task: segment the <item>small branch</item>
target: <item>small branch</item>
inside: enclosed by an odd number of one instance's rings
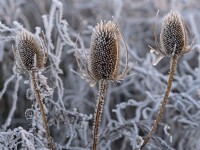
[[[171,65],[169,74],[168,83],[165,93],[162,103],[162,104],[158,113],[155,121],[154,122],[153,126],[150,132],[144,140],[144,142],[142,146],[140,147],[142,148],[146,145],[150,138],[152,138],[153,134],[156,132],[158,125],[160,122],[164,113],[166,105],[168,101],[168,98],[170,93],[173,80],[177,65],[177,64],[179,57],[178,55],[174,55],[171,61]]]
[[[32,71],[31,73],[31,77],[34,88],[35,96],[40,108],[40,110],[42,117],[46,133],[46,137],[49,149],[51,150],[55,150],[55,146],[52,142],[52,138],[51,138],[49,129],[47,120],[46,115],[44,110],[44,106],[42,105],[44,105],[42,101],[41,96],[39,92],[38,85],[36,79],[36,75],[35,71]]]
[[[1,100],[6,91],[8,87],[8,86],[15,77],[17,75],[14,74],[6,80],[3,86],[3,88],[0,92],[0,100]]]
[[[18,96],[17,93],[19,89],[19,82],[21,79],[21,75],[20,77],[18,73],[16,76],[17,76],[17,81],[16,81],[12,97],[13,97],[13,100],[11,109],[7,118],[6,121],[2,126],[3,131],[7,131],[5,130],[9,127],[7,126],[10,126],[12,119],[14,115],[15,111],[17,107],[17,100]]]
[[[103,109],[105,98],[106,92],[107,94],[108,85],[108,81],[106,80],[101,80],[99,87],[99,91],[98,95],[96,108],[95,113],[93,128],[93,148],[91,149],[96,150],[97,150],[98,137],[100,122],[101,124],[101,120]]]

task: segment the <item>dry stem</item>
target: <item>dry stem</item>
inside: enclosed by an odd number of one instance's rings
[[[158,125],[160,122],[164,113],[166,105],[168,101],[169,93],[170,93],[173,80],[176,69],[179,56],[177,55],[175,55],[172,57],[170,70],[169,74],[168,83],[165,93],[162,103],[162,104],[158,113],[155,121],[154,122],[153,126],[150,132],[144,140],[144,142],[142,146],[140,147],[142,148],[144,147],[150,138],[152,138],[153,134],[156,132]]]
[[[93,128],[93,148],[91,149],[96,150],[97,150],[98,137],[100,122],[101,124],[101,120],[103,109],[104,103],[106,92],[107,94],[108,85],[108,81],[106,80],[101,80],[99,87],[99,91],[98,95],[96,108],[95,113]]]
[[[38,86],[36,79],[36,75],[35,71],[32,71],[31,73],[31,77],[34,88],[35,96],[37,101],[39,105],[40,110],[42,117],[46,133],[46,137],[49,149],[51,150],[55,150],[55,146],[52,142],[52,138],[51,138],[49,129],[47,120],[43,105],[44,105],[41,98],[39,91]]]

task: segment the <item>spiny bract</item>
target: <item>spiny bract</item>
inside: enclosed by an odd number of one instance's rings
[[[91,39],[91,45],[90,60],[89,69],[93,78],[96,80],[107,79],[105,80],[114,79],[118,75],[118,71],[120,63],[120,37],[120,33],[119,29],[117,25],[111,21],[101,21],[101,22],[97,24],[93,32]]]

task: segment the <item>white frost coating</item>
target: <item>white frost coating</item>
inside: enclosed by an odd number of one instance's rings
[[[167,136],[170,136],[169,130],[170,132],[171,127],[167,125],[164,126],[164,131]]]
[[[0,41],[3,43],[2,48],[2,60],[0,63],[0,113],[1,123],[0,136],[0,149],[18,149],[21,145],[25,149],[32,149],[46,150],[47,147],[43,132],[40,115],[36,104],[30,105],[35,102],[33,90],[29,87],[30,83],[24,85],[23,81],[28,79],[27,75],[23,74],[19,86],[17,94],[17,102],[16,109],[12,118],[7,118],[13,105],[13,96],[17,79],[15,74],[12,70],[14,62],[11,45],[15,45],[13,41],[16,31],[20,31],[20,26],[16,27],[12,22],[17,19],[28,30],[34,32],[35,26],[39,26],[44,33],[49,51],[48,62],[45,69],[42,74],[47,78],[47,85],[53,89],[53,94],[47,97],[41,83],[41,94],[45,97],[43,101],[49,111],[47,115],[50,128],[53,130],[52,135],[58,150],[65,149],[67,144],[68,149],[77,150],[91,150],[92,115],[95,105],[95,95],[97,95],[97,86],[90,88],[87,82],[81,79],[78,75],[71,72],[71,68],[77,71],[77,65],[73,56],[74,48],[67,39],[67,35],[74,43],[80,33],[79,43],[77,43],[78,51],[81,55],[84,47],[87,55],[89,52],[89,45],[93,27],[101,19],[110,19],[113,15],[120,26],[122,34],[127,43],[129,50],[129,61],[138,61],[130,70],[130,74],[134,74],[134,76],[128,76],[125,80],[120,83],[112,83],[108,91],[100,132],[99,149],[119,149],[123,150],[136,148],[137,142],[137,136],[144,137],[148,132],[157,112],[167,80],[168,65],[154,67],[148,64],[152,64],[152,55],[147,48],[147,43],[154,46],[153,31],[154,23],[160,24],[165,12],[161,13],[155,23],[155,8],[163,8],[160,10],[171,10],[170,6],[175,6],[183,16],[184,21],[186,21],[191,34],[187,29],[191,42],[194,33],[196,38],[193,48],[194,51],[183,57],[179,64],[177,73],[173,82],[173,89],[170,95],[169,102],[163,122],[174,128],[169,138],[165,135],[163,130],[158,130],[154,139],[149,141],[146,149],[179,149],[194,150],[200,147],[200,134],[198,133],[200,116],[200,95],[198,95],[200,82],[200,52],[199,45],[200,37],[198,20],[200,18],[198,6],[190,7],[199,2],[197,0],[189,1],[167,1],[163,2],[146,0],[140,1],[115,1],[117,7],[110,1],[104,0],[100,1],[96,0],[90,1],[62,1],[63,8],[55,1],[37,1],[35,0],[28,2],[24,0],[0,0],[0,14],[2,22],[0,26]],[[25,109],[35,110],[36,115],[25,121]],[[2,127],[7,120],[12,120],[10,125],[4,133]],[[122,66],[125,66],[125,55],[121,52],[122,60]],[[69,120],[74,120],[70,129]],[[77,113],[72,111],[75,106],[77,109]],[[55,8],[53,13],[49,13],[52,9],[50,8]],[[24,1],[23,5],[18,4]],[[144,6],[148,6],[142,11]],[[117,113],[111,111],[115,109]],[[26,127],[24,129],[18,126]],[[61,13],[63,15],[60,20]]]
[[[28,80],[24,80],[24,84],[30,84],[30,81]]]
[[[169,138],[169,142],[172,143],[173,141],[173,137],[171,133],[170,134],[171,127],[167,125],[165,125],[164,128],[164,132]]]
[[[169,140],[171,144],[173,141],[173,137],[174,136],[170,135],[170,139]]]
[[[160,55],[160,56],[156,58],[156,59],[153,63],[154,66],[158,64],[159,63],[161,59],[165,57],[164,55]]]
[[[143,138],[141,136],[137,136],[136,139],[136,144],[137,144],[135,148],[138,149],[140,149],[144,142]]]

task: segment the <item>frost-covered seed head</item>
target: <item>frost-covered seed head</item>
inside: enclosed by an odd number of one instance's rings
[[[119,29],[117,25],[111,21],[102,21],[96,25],[91,38],[90,57],[90,62],[89,69],[91,73],[95,80],[107,79],[105,80],[114,79],[117,75],[119,66],[120,59],[119,61],[120,45],[119,43],[120,39],[120,34]]]
[[[170,11],[164,18],[163,20],[161,32],[160,37],[161,46],[161,50],[167,55],[177,54],[181,54],[181,53],[183,50],[188,48],[188,44],[187,33],[184,23],[179,13],[175,11]]]
[[[36,68],[41,69],[45,66],[44,65],[43,61],[44,55],[40,48],[37,40],[36,39],[35,35],[34,35],[28,31],[24,30],[22,30],[17,34],[16,41],[16,45],[19,56],[23,64],[23,68],[24,67],[29,71],[31,71],[33,68],[38,67]]]

